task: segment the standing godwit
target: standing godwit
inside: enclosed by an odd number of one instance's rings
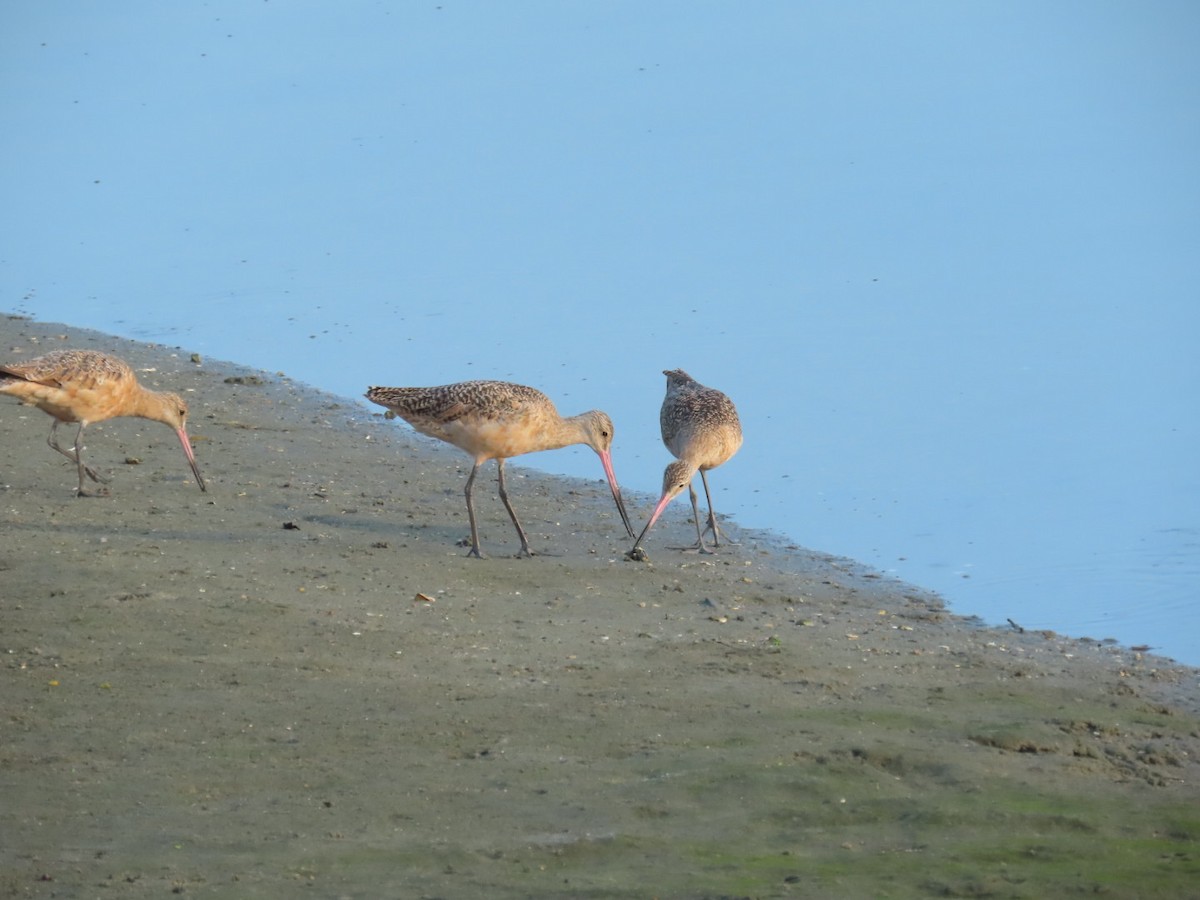
[[[82,433],[88,425],[116,417],[140,417],[164,423],[176,431],[200,490],[207,490],[186,432],[187,406],[178,394],[148,390],[141,386],[129,365],[112,355],[90,350],[57,350],[21,363],[0,365],[0,393],[10,394],[54,417],[48,444],[77,465],[79,478],[78,496],[89,496],[84,489],[85,476],[98,483],[108,481],[82,461]],[[62,421],[80,424],[71,450],[63,449],[56,440],[56,429]]]
[[[464,490],[471,528],[471,556],[483,559],[471,493],[478,470],[489,459],[497,460],[499,494],[519,535],[521,546],[518,555],[533,556],[526,534],[507,495],[504,466],[507,458],[537,451],[556,449],[575,444],[587,444],[599,455],[617,507],[629,535],[634,536],[610,460],[614,429],[609,415],[597,409],[564,419],[548,397],[534,388],[506,382],[477,380],[432,387],[370,387],[365,397],[406,420],[419,432],[454,445],[473,457],[474,464]]]
[[[699,518],[696,492],[692,483],[695,473],[699,471],[703,482],[709,511],[706,530],[712,529],[714,547],[719,546],[719,531],[705,472],[728,461],[742,445],[743,434],[734,404],[724,393],[699,383],[681,369],[663,371],[667,378],[666,394],[660,412],[661,435],[666,447],[678,459],[665,468],[661,496],[650,519],[627,555],[638,560],[645,557],[639,545],[671,500],[685,488],[689,489],[697,531],[697,544],[691,548],[703,553],[712,553],[705,544]]]

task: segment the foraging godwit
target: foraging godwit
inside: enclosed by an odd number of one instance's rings
[[[728,461],[742,445],[743,434],[734,404],[724,393],[699,383],[681,369],[663,371],[667,378],[666,394],[660,412],[661,435],[666,447],[678,459],[665,468],[661,496],[650,519],[628,554],[633,559],[645,559],[639,545],[670,501],[685,488],[689,489],[697,530],[697,544],[691,548],[703,553],[712,553],[704,543],[698,510],[697,497],[692,481],[696,472],[700,471],[710,512],[705,530],[712,529],[714,547],[719,545],[719,531],[705,472]]]
[[[483,559],[471,493],[478,469],[489,459],[497,460],[499,494],[519,535],[521,546],[518,555],[534,555],[506,491],[504,465],[509,457],[581,443],[590,446],[600,457],[613,497],[629,536],[634,536],[611,463],[611,447],[614,433],[612,421],[606,413],[594,410],[563,419],[548,396],[533,388],[508,382],[479,380],[432,387],[370,387],[365,396],[406,421],[419,432],[454,445],[473,457],[474,464],[464,490],[471,528],[471,556]]]
[[[140,417],[164,423],[175,430],[200,489],[206,491],[186,430],[187,406],[178,394],[148,390],[141,386],[129,365],[115,356],[93,350],[57,350],[24,362],[0,365],[0,393],[9,394],[52,415],[53,423],[47,444],[77,465],[79,478],[78,496],[89,496],[84,489],[85,476],[98,483],[108,481],[82,461],[82,433],[88,425],[116,417]],[[70,450],[62,448],[56,440],[56,429],[61,422],[79,423],[74,445]]]

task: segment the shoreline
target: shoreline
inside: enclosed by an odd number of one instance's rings
[[[0,824],[0,896],[94,896],[97,885],[121,885],[121,895],[285,896],[300,883],[327,895],[660,896],[981,893],[1029,897],[1088,886],[1167,897],[1200,873],[1200,670],[1102,641],[987,626],[947,611],[938,596],[775,535],[731,524],[741,544],[710,560],[666,550],[695,530],[683,516],[665,516],[652,533],[649,565],[622,560],[627,541],[603,479],[569,479],[511,465],[509,486],[538,557],[512,560],[517,540],[495,493],[494,465],[476,487],[485,561],[464,558],[466,455],[305,384],[179,350],[11,316],[0,324],[5,361],[67,346],[100,348],[129,360],[148,387],[179,391],[190,403],[189,431],[210,493],[201,495],[168,428],[140,420],[115,420],[87,430],[89,462],[114,476],[109,498],[74,499],[74,469],[44,445],[50,417],[0,397],[5,448],[3,549],[6,727],[0,782],[8,802]],[[627,495],[632,520],[645,521],[645,495]]]

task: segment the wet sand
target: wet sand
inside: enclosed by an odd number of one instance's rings
[[[496,496],[493,465],[476,491],[486,561],[465,557],[467,458],[349,400],[326,395],[277,375],[60,325],[0,320],[0,357],[13,361],[64,346],[101,348],[128,359],[148,386],[184,392],[207,493],[198,491],[172,432],[157,423],[120,419],[87,430],[88,461],[112,477],[110,497],[76,499],[74,467],[45,446],[50,417],[0,396],[1,492],[0,896],[27,897],[868,897],[1187,897],[1200,883],[1200,671],[1131,649],[1060,635],[984,628],[946,611],[937,596],[732,521],[737,546],[707,558],[667,549],[695,539],[686,502],[677,500],[648,539],[649,563],[634,563],[597,461],[595,480],[564,480],[512,465],[509,488],[539,557],[512,559],[518,541]],[[655,498],[632,494],[629,514],[640,528]],[[393,364],[378,380],[405,382]]]

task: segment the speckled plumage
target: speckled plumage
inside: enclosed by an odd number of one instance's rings
[[[667,378],[666,394],[660,412],[660,425],[663,442],[671,453],[679,459],[692,463],[702,472],[717,467],[730,459],[742,445],[743,435],[739,418],[733,402],[722,392],[699,383],[681,369],[663,371]]]
[[[406,421],[419,432],[454,445],[472,457],[474,464],[465,491],[471,529],[471,556],[482,557],[472,497],[473,482],[480,466],[490,459],[497,459],[499,492],[521,540],[521,555],[532,555],[526,534],[507,496],[504,472],[504,460],[518,455],[576,444],[588,444],[600,457],[618,509],[629,535],[633,534],[611,464],[611,448],[614,431],[611,419],[602,411],[594,410],[566,418],[560,416],[551,400],[538,389],[505,381],[477,380],[430,387],[370,387],[365,396]]]
[[[660,424],[663,443],[677,459],[665,468],[661,496],[649,521],[629,553],[636,555],[643,539],[672,499],[686,487],[689,491],[697,529],[697,544],[692,548],[704,553],[711,552],[704,543],[703,530],[713,530],[713,544],[718,547],[720,531],[717,523],[705,472],[728,461],[742,445],[743,433],[735,406],[723,392],[701,384],[681,369],[663,371],[667,378],[666,394],[660,412]],[[701,474],[709,509],[706,529],[701,529],[697,498],[692,482],[697,470]]]
[[[11,395],[48,413],[54,419],[47,444],[76,464],[79,475],[78,495],[85,496],[84,477],[97,482],[105,480],[82,461],[81,440],[84,429],[89,425],[112,418],[130,416],[161,422],[176,431],[201,491],[207,490],[186,433],[187,405],[178,394],[148,390],[140,385],[132,369],[121,359],[99,351],[64,348],[23,362],[0,365],[0,393]],[[68,451],[57,444],[56,431],[60,422],[79,423],[74,446]]]

